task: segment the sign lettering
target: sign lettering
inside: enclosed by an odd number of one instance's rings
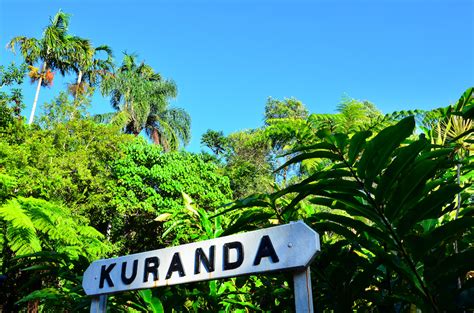
[[[87,295],[95,295],[128,290],[147,288],[229,277],[262,272],[302,268],[306,267],[319,249],[319,238],[317,234],[302,222],[297,222],[270,228],[173,247],[110,259],[94,261],[84,273],[83,286]]]

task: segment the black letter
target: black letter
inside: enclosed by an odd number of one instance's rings
[[[270,257],[272,262],[275,263],[279,262],[279,259],[276,253],[269,236],[268,235],[264,235],[261,240],[253,265],[259,265],[262,258],[265,257]]]
[[[158,273],[159,261],[158,257],[150,257],[145,259],[144,264],[144,274],[143,281],[144,283],[148,281],[149,274],[152,273],[153,275],[153,279],[154,281],[158,280]]]
[[[241,243],[236,241],[237,242],[233,242],[224,244],[223,249],[223,259],[224,263],[223,266],[223,270],[229,270],[237,268],[243,263],[244,255],[243,247]],[[237,260],[234,262],[229,262],[229,250],[232,249],[236,249],[237,251]]]
[[[166,279],[169,279],[172,275],[173,272],[178,271],[180,277],[186,276],[185,275],[184,270],[180,259],[179,252],[176,252],[173,256],[169,269],[166,276]]]
[[[102,265],[101,269],[100,278],[99,288],[103,288],[104,286],[104,281],[107,280],[107,282],[110,287],[114,287],[114,285],[112,280],[110,277],[110,273],[114,267],[115,267],[116,263],[111,263],[107,269],[106,266],[107,265]]]
[[[128,279],[126,276],[126,272],[127,262],[123,262],[122,264],[121,271],[121,279],[123,283],[128,285],[132,283],[136,277],[137,274],[138,260],[134,260],[133,263],[132,273],[130,277]]]
[[[209,260],[206,256],[201,248],[196,249],[195,254],[195,266],[194,271],[195,275],[200,273],[200,268],[201,260],[207,272],[213,272],[214,270],[214,263],[215,247],[213,244],[209,249]]]

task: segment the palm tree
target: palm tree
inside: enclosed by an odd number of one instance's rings
[[[79,42],[84,42],[78,47],[77,54],[72,57],[71,62],[71,66],[76,74],[76,78],[75,82],[69,85],[69,90],[76,100],[79,95],[84,93],[87,87],[97,85],[102,77],[111,72],[113,68],[113,57],[111,48],[109,46],[103,45],[97,47],[93,47],[88,40],[82,39],[78,39]],[[105,53],[105,59],[100,57],[101,53]]]
[[[155,73],[152,67],[143,62],[138,65],[135,55],[125,53],[121,67],[115,73],[104,78],[101,85],[103,94],[111,96],[111,105],[117,112],[109,117],[117,124],[121,125],[126,133],[137,135],[144,130],[153,142],[162,146],[165,151],[178,149],[180,142],[187,144],[190,138],[190,117],[183,109],[175,108],[169,108],[168,100],[177,96],[177,86],[172,81],[163,79],[159,73]]]
[[[54,77],[53,70],[58,70],[63,75],[71,70],[70,60],[77,51],[82,51],[78,47],[85,43],[81,38],[68,35],[69,15],[60,10],[54,17],[50,19],[50,23],[45,29],[43,33],[43,37],[39,39],[22,36],[14,37],[7,45],[14,53],[17,44],[21,53],[26,62],[30,67],[30,76],[33,82],[37,82],[37,86],[31,114],[29,120],[30,125],[33,121],[35,112],[41,86],[50,86]],[[41,64],[40,69],[34,66],[38,61]]]
[[[182,109],[178,108],[166,108],[156,112],[152,112],[148,118],[145,127],[145,131],[154,143],[162,146],[165,151],[176,150],[179,148],[179,143],[183,142],[185,145],[189,143],[190,137],[190,125],[191,121],[188,113]]]

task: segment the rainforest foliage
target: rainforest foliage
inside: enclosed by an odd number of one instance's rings
[[[169,107],[169,100],[177,95],[177,86],[134,55],[125,54],[120,65],[114,64],[112,50],[106,46],[93,47],[89,40],[68,34],[69,15],[60,12],[50,21],[41,38],[15,37],[8,46],[19,50],[26,63],[0,65],[0,249],[0,309],[5,312],[89,312],[90,299],[81,288],[82,273],[93,260],[167,247],[302,220],[321,235],[321,250],[311,266],[315,312],[462,312],[474,309],[474,224],[472,155],[474,106],[474,88],[467,89],[456,103],[431,111],[414,110],[384,114],[371,102],[344,97],[333,115],[311,112],[296,98],[270,99],[262,107],[263,124],[258,128],[238,131],[227,135],[218,130],[208,130],[201,138],[203,153],[189,153],[181,148],[190,141],[190,116],[182,109]],[[275,273],[114,294],[107,297],[110,312],[293,312],[294,305],[291,273]],[[42,103],[40,113],[35,112],[40,88],[53,83],[52,69],[75,80],[50,103]],[[38,87],[29,121],[25,119],[22,86],[27,75]],[[110,97],[113,111],[107,114],[90,115],[94,94],[99,92]]]

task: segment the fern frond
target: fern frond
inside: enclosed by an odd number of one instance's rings
[[[110,251],[109,245],[103,242],[103,235],[93,228],[87,225],[83,225],[81,220],[71,217],[71,213],[67,208],[39,199],[21,197],[10,201],[0,208],[0,218],[4,220],[7,224],[7,239],[9,247],[18,255],[22,255],[37,252],[43,249],[50,250],[65,254],[71,258],[76,259],[83,256],[89,259],[97,258],[104,255]]]
[[[7,203],[0,207],[0,216],[7,224],[7,240],[10,247],[15,254],[24,254],[41,251],[41,246],[40,241],[37,235],[36,230],[32,221],[25,211],[22,208],[18,201],[14,199],[7,202]]]

